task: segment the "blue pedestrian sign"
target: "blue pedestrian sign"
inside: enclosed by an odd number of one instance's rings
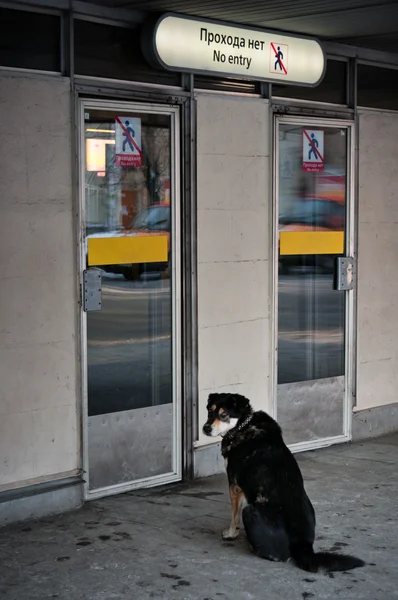
[[[125,167],[142,167],[142,162],[141,126],[141,118],[125,117],[116,117],[115,120],[116,146],[116,166]]]
[[[270,63],[269,67],[270,73],[277,74],[283,76],[288,75],[288,45],[275,42],[270,42]]]
[[[324,171],[324,132],[321,130],[313,130],[303,129],[303,172],[320,172]]]

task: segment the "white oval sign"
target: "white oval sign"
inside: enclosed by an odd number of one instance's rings
[[[165,69],[212,75],[223,75],[249,79],[307,86],[315,86],[322,80],[326,63],[323,49],[317,40],[270,31],[248,28],[188,17],[167,14],[160,18],[152,31],[152,48],[148,48],[148,38],[143,43],[143,50],[151,62],[155,61]]]

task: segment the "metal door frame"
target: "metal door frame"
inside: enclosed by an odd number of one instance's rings
[[[85,180],[85,155],[84,114],[86,110],[108,110],[171,115],[171,200],[172,214],[171,225],[172,263],[171,291],[172,307],[172,363],[173,417],[172,472],[109,486],[89,491],[88,432],[88,392],[87,369],[87,318],[82,306],[82,293],[80,292],[80,340],[81,354],[80,358],[82,411],[82,447],[84,479],[84,500],[91,500],[127,492],[140,488],[147,488],[181,481],[183,468],[182,443],[182,379],[181,324],[182,312],[180,251],[181,239],[180,214],[181,194],[181,159],[180,136],[181,132],[180,113],[180,106],[140,101],[114,101],[80,98],[78,102],[78,163],[79,185],[78,219],[79,225],[78,243],[80,291],[82,288],[83,272],[86,268],[85,249],[86,233],[84,184]]]
[[[273,114],[273,133],[272,176],[273,186],[272,251],[273,256],[272,275],[272,297],[273,301],[272,320],[272,337],[273,357],[271,374],[272,406],[273,416],[277,419],[278,328],[278,298],[279,214],[279,125],[284,124],[330,128],[343,128],[347,130],[347,164],[346,207],[345,256],[356,257],[355,248],[355,155],[356,139],[355,122],[351,120],[337,119],[325,117],[289,116]],[[340,292],[345,294],[345,390],[343,402],[343,433],[339,435],[310,441],[297,442],[289,446],[294,453],[328,446],[349,441],[352,436],[352,408],[354,404],[353,386],[355,369],[354,360],[354,336],[355,332],[354,321],[356,294],[356,284],[354,290]]]

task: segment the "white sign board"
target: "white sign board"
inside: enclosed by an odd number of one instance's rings
[[[303,172],[320,172],[324,171],[324,132],[320,130],[315,130],[303,129]]]
[[[142,162],[141,126],[141,119],[139,118],[125,117],[119,116],[115,118],[116,148],[116,166],[123,167],[142,167]]]
[[[166,14],[158,20],[151,32],[152,37],[148,40],[148,31],[144,31],[143,42],[143,50],[149,61],[170,70],[217,75],[224,75],[255,80],[275,81],[306,86],[315,86],[322,80],[325,67],[325,57],[322,47],[317,40],[251,28],[243,28],[228,24],[216,23],[211,21]]]

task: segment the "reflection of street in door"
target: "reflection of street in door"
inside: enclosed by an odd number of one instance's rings
[[[88,378],[90,393],[88,403],[89,414],[93,415],[142,408],[155,405],[172,403],[172,362],[171,345],[172,323],[170,280],[150,279],[143,281],[126,281],[122,276],[114,275],[103,272],[103,286],[102,291],[103,311],[88,313]]]
[[[313,268],[314,258],[316,265],[322,256],[312,257],[303,257],[302,267],[287,274],[279,273],[278,314],[278,384],[341,376],[344,372],[344,298],[333,289],[333,273],[327,273]]]
[[[335,258],[343,253],[345,245],[347,170],[347,137],[341,135],[341,129],[328,127],[318,128],[288,123],[279,123],[278,172],[278,222],[279,227],[278,286],[278,385],[343,376],[345,371],[345,297],[334,290]],[[286,177],[288,160],[291,165],[291,178]],[[308,410],[314,415],[317,409],[311,404]],[[309,424],[308,431],[313,430]]]

